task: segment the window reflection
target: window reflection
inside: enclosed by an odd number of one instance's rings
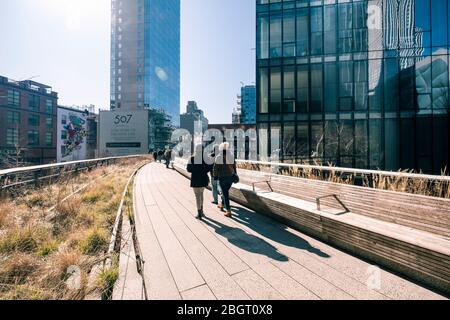
[[[449,163],[448,147],[436,140],[433,131],[420,139],[420,143],[439,144],[431,153],[418,147],[420,131],[439,124],[441,134],[448,135],[449,84],[450,12],[449,0],[388,0],[350,1],[303,1],[259,0],[257,26],[259,77],[259,113],[277,114],[264,120],[271,119],[281,128],[281,148],[287,159],[331,162],[336,165],[378,169],[423,168],[439,174],[443,163]],[[426,119],[420,125],[416,120],[420,117]],[[290,143],[293,137],[297,139],[294,147]],[[280,124],[281,116],[284,112],[285,122]]]

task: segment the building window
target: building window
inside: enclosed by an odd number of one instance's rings
[[[62,140],[66,140],[67,138],[67,131],[66,130],[62,130],[61,133],[61,138]]]
[[[46,113],[51,114],[53,114],[54,109],[53,104],[53,100],[46,100]]]
[[[322,6],[317,8],[312,8],[311,11],[311,55],[319,55],[323,53],[323,21]]]
[[[273,58],[282,57],[282,15],[280,14],[275,14],[271,16],[270,21],[270,57]]]
[[[304,65],[300,65],[302,66],[298,66],[297,73],[297,111],[304,113],[308,112],[309,94],[309,77],[308,66]]]
[[[28,124],[29,126],[38,127],[40,124],[40,116],[38,115],[30,114],[28,120]]]
[[[310,157],[309,148],[309,128],[308,123],[299,123],[297,126],[297,157],[301,159],[306,159]]]
[[[20,113],[18,112],[8,111],[7,116],[7,120],[8,124],[20,124]]]
[[[53,144],[53,133],[49,132],[47,132],[45,138],[45,145],[48,146],[52,146]]]
[[[284,110],[282,110],[286,113],[292,113],[296,111],[295,108],[295,90],[296,92],[295,83],[295,67],[285,67],[284,70],[283,82],[284,94]]]
[[[352,14],[352,3],[344,3],[339,6],[339,48],[340,53],[348,53],[352,51],[353,43],[353,32],[352,28],[353,26],[352,21],[353,23]]]
[[[270,83],[270,113],[281,113],[281,98],[282,94],[281,89],[281,72],[280,68],[273,68],[272,70],[271,68]]]
[[[40,103],[40,97],[35,95],[29,95],[29,109],[33,111],[39,111]]]
[[[336,5],[332,5],[330,6],[325,6],[324,9],[324,46],[325,54],[336,54],[336,33],[337,23],[336,14],[337,10],[336,9]]]
[[[340,100],[340,111],[349,111],[353,110],[353,98],[354,94],[353,93],[354,85],[353,61],[343,61],[339,63],[339,78],[340,88],[339,92]]]
[[[15,90],[8,90],[8,106],[13,107],[19,107],[20,105],[20,92]]]
[[[62,115],[61,122],[61,124],[66,125],[67,123],[67,115]]]
[[[292,57],[296,55],[295,32],[295,16],[293,10],[289,10],[284,12],[283,21],[283,53],[284,57]]]
[[[32,130],[28,131],[28,145],[31,146],[38,146],[39,144],[39,132],[35,130]]]
[[[259,87],[260,85],[259,92],[259,106],[260,104],[259,111],[261,113],[267,113],[268,111],[269,99],[269,74],[268,69],[260,69],[260,73],[259,78],[260,76]]]
[[[323,108],[323,82],[322,84],[323,79],[322,64],[317,64],[315,65],[311,65],[311,112],[322,112]]]
[[[53,127],[53,118],[51,117],[47,117],[46,120],[46,126],[48,129],[52,129]]]
[[[19,141],[19,133],[17,128],[7,128],[6,131],[6,145],[10,147],[14,147],[14,146],[18,145]]]
[[[301,9],[297,11],[297,46],[296,50],[298,56],[304,56],[308,55],[309,51],[309,36],[308,38],[309,30],[309,20],[308,9]]]
[[[259,45],[258,48],[258,52],[257,54],[259,59],[265,59],[269,58],[269,18],[268,14],[262,14],[258,16],[258,41]]]

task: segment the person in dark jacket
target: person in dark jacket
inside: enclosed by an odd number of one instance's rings
[[[203,156],[203,149],[202,145],[197,145],[195,149],[195,154],[190,159],[187,166],[187,170],[191,175],[191,188],[193,188],[196,200],[197,208],[198,212],[197,219],[201,220],[205,216],[203,210],[204,198],[204,194],[205,188],[207,188],[209,184],[209,178],[208,174],[213,167],[205,163]]]
[[[156,151],[153,153],[154,162],[156,163],[157,162],[158,154]]]
[[[214,179],[213,173],[211,171],[211,181],[213,200],[213,204],[217,205],[219,208],[223,209],[223,197],[222,200],[222,204],[219,204],[219,197],[222,193],[218,180]],[[219,154],[219,145],[213,145],[213,150],[210,156],[212,160],[212,163],[214,163],[216,158]]]
[[[172,159],[172,151],[169,149],[167,149],[164,156],[165,158],[166,163],[166,167],[168,170]]]
[[[229,151],[230,147],[229,143],[222,143],[219,149],[220,151],[217,157],[214,165],[213,172],[214,179],[218,180],[222,191],[223,202],[226,211],[225,216],[230,217],[232,216],[229,192],[234,182],[234,179],[237,173],[237,169],[235,160],[233,154]]]

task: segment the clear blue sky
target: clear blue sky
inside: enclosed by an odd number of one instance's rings
[[[0,74],[20,81],[36,75],[35,81],[51,85],[59,94],[59,103],[66,105],[75,105],[93,104],[104,109],[109,108],[110,5],[110,0],[0,0],[0,38],[2,42],[0,53]],[[184,111],[187,100],[196,100],[204,110],[211,123],[227,123],[231,121],[231,114],[236,102],[236,96],[239,92],[241,81],[249,85],[255,81],[255,41],[255,0],[181,0],[182,8],[181,111]]]

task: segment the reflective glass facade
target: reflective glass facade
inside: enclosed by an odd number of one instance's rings
[[[285,161],[331,163],[338,166],[392,170],[413,169],[438,173],[449,164],[449,92],[450,4],[445,0],[375,0],[368,1],[305,0],[257,0],[257,85],[258,127],[260,134],[259,152],[262,159],[272,156],[273,151],[280,150]]]
[[[111,109],[133,110],[148,109],[164,110],[171,118],[175,125],[179,125],[180,103],[180,0],[112,0],[112,32],[111,55]]]

